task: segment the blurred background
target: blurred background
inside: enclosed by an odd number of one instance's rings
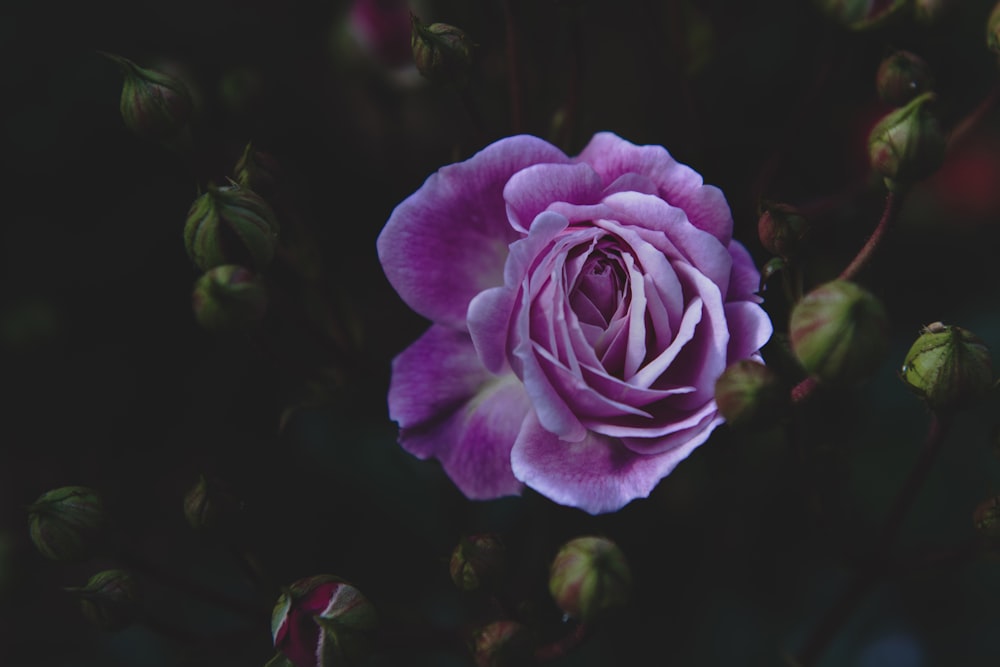
[[[800,437],[792,444],[781,428],[753,434],[721,429],[652,493],[615,514],[593,517],[532,494],[484,503],[465,500],[434,461],[420,462],[399,449],[385,403],[390,360],[426,328],[384,281],[374,241],[393,207],[439,168],[515,131],[537,134],[575,155],[596,131],[610,130],[635,143],[661,144],[727,194],[741,239],[761,265],[768,259],[755,234],[761,197],[815,210],[806,286],[830,279],[849,261],[879,219],[885,188],[867,169],[866,133],[889,108],[874,93],[875,69],[891,49],[913,50],[931,65],[945,127],[954,127],[998,86],[997,58],[984,47],[990,0],[968,0],[929,26],[906,17],[880,28],[854,33],[803,1],[415,1],[410,8],[425,21],[459,25],[477,45],[468,93],[426,81],[411,69],[405,30],[374,44],[345,1],[94,2],[57,5],[10,0],[0,5],[4,211],[0,228],[0,375],[4,429],[0,446],[0,664],[73,666],[262,665],[272,657],[269,615],[280,585],[314,574],[333,573],[357,585],[374,603],[391,636],[366,665],[472,665],[462,637],[490,616],[486,605],[454,589],[447,558],[463,534],[497,531],[508,546],[511,597],[549,640],[560,635],[560,614],[546,592],[547,566],[561,543],[582,534],[607,535],[626,552],[637,584],[632,606],[558,665],[669,664],[697,666],[774,665],[798,648],[874,541],[887,507],[915,460],[930,414],[896,374],[921,326],[939,320],[963,326],[1000,350],[1000,290],[995,259],[1000,241],[1000,113],[991,112],[908,199],[897,230],[861,282],[884,300],[892,321],[891,352],[873,380],[851,391],[823,394],[799,414]],[[874,666],[995,665],[1000,658],[1000,562],[986,550],[970,550],[975,505],[1000,492],[993,396],[962,415],[900,535],[887,576],[858,607],[821,664]],[[276,315],[261,335],[206,333],[191,316],[191,289],[197,275],[181,237],[188,206],[211,183],[223,185],[249,141],[275,158],[283,192],[278,214],[308,267],[307,276],[276,272],[274,281],[342,340],[333,350],[293,320]],[[119,115],[120,70],[96,51],[115,53],[184,79],[195,98],[191,151],[177,152],[130,134]],[[102,492],[118,536],[87,561],[67,564],[46,560],[29,542],[26,507],[45,491],[82,484]],[[113,634],[94,630],[64,590],[109,567],[133,567],[142,581],[147,621]],[[226,540],[196,532],[184,520],[183,497],[205,474],[238,500],[238,528]],[[781,344],[788,309],[779,288],[764,294]],[[511,105],[507,20],[514,26],[520,104]]]

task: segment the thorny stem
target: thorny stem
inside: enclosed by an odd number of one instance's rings
[[[861,602],[885,573],[886,556],[906,517],[921,489],[943,443],[951,420],[935,414],[932,419],[918,459],[897,495],[890,509],[877,542],[869,558],[857,569],[849,582],[804,643],[794,663],[800,667],[811,667],[819,662],[830,644]]]

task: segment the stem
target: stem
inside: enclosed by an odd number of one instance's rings
[[[861,567],[857,569],[849,582],[807,639],[797,658],[797,664],[801,667],[810,667],[818,663],[830,644],[861,602],[869,593],[885,572],[885,557],[900,529],[919,492],[944,441],[951,422],[935,414],[932,419],[918,460],[895,499],[885,521],[879,538],[871,555]]]
[[[967,139],[971,132],[984,118],[992,109],[1000,98],[1000,85],[994,87],[988,96],[957,124],[948,137],[947,146],[948,151],[953,150]]]
[[[876,228],[866,243],[847,267],[841,273],[837,278],[841,280],[851,280],[869,264],[875,252],[896,219],[902,203],[903,197],[902,193],[888,191],[882,216]]]
[[[521,93],[519,76],[516,31],[512,8],[512,0],[504,0],[503,7],[505,20],[506,42],[506,56],[508,72],[508,79],[510,102],[511,126],[513,135],[522,133]]]
[[[537,662],[545,662],[557,659],[567,655],[570,651],[578,646],[585,640],[589,633],[589,625],[582,623],[576,625],[570,633],[559,639],[536,649],[534,656]]]
[[[794,404],[802,403],[810,397],[818,385],[818,381],[813,377],[808,377],[795,386],[791,391],[791,399]]]

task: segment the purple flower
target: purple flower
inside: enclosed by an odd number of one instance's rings
[[[400,425],[400,445],[419,458],[435,457],[468,498],[483,499],[519,493],[525,485],[560,503],[596,513],[618,510],[635,498],[643,497],[722,422],[713,397],[714,383],[729,363],[756,356],[773,329],[755,294],[760,277],[745,247],[732,240],[732,216],[723,194],[658,146],[636,146],[611,133],[599,133],[575,159],[535,136],[515,136],[493,143],[467,161],[442,168],[393,211],[376,244],[387,279],[410,307],[433,322],[429,330],[394,360],[388,399],[390,417]]]

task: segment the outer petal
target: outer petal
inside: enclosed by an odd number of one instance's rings
[[[763,300],[757,295],[760,285],[760,275],[750,254],[742,244],[736,241],[732,241],[728,248],[730,254],[732,258],[732,272],[730,276],[729,289],[727,297],[729,301],[746,300],[759,303]]]
[[[507,203],[507,210],[511,225],[521,232],[526,232],[537,215],[545,211],[548,206],[556,201],[574,204],[592,204],[598,202],[602,188],[601,178],[587,164],[576,164],[538,164],[524,169],[513,175],[504,188],[504,198]]]
[[[515,476],[525,484],[560,504],[577,507],[593,514],[615,511],[637,498],[646,497],[663,477],[670,473],[676,465],[707,439],[717,422],[711,422],[685,442],[666,452],[650,455],[638,455],[630,451],[618,440],[590,432],[582,441],[572,443],[561,440],[541,426],[532,413],[524,421],[511,455],[511,461]]]
[[[747,301],[742,301],[725,304],[725,308],[727,320],[731,334],[727,353],[728,363],[748,358],[762,348],[770,338],[773,332],[773,326],[766,312],[756,303]]]
[[[510,466],[510,451],[525,415],[530,411],[529,402],[521,384],[513,374],[495,376],[482,367],[468,334],[441,326],[432,326],[425,334],[394,360],[389,396],[390,417],[400,424],[400,445],[420,458],[437,458],[453,481],[469,498],[482,499],[520,493],[521,486],[513,476]]]
[[[521,235],[509,225],[503,194],[504,186],[513,174],[531,165],[542,163],[566,163],[570,160],[557,148],[539,138],[523,135],[504,139],[492,144],[464,162],[445,167],[429,177],[420,189],[396,207],[377,241],[378,255],[389,282],[412,309],[435,322],[461,329],[465,329],[465,315],[470,300],[483,289],[501,285],[508,245]]]
[[[602,176],[605,185],[610,185],[625,173],[636,173],[646,176],[656,184],[660,196],[668,203],[684,210],[691,222],[697,227],[710,233],[727,246],[732,237],[732,219],[731,212],[722,192],[717,187],[704,185],[702,177],[690,167],[679,163],[661,146],[636,146],[612,133],[605,132],[596,134],[576,159],[589,164]]]

